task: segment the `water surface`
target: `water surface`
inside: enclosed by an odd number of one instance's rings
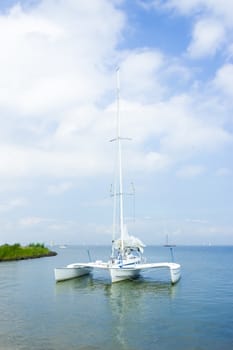
[[[133,281],[126,281],[111,285],[106,271],[95,272],[93,277],[89,276],[55,284],[53,269],[70,263],[89,260],[85,247],[69,247],[65,249],[57,249],[58,253],[56,257],[0,263],[0,350],[42,349],[49,350],[101,350],[145,350],[149,349],[198,350],[229,350],[233,349],[233,314],[232,310],[233,290],[233,247],[177,247],[175,251],[175,259],[182,264],[182,279],[174,286],[170,286],[168,273],[147,272],[143,277]],[[149,261],[166,261],[170,259],[169,250],[159,247],[148,247],[145,252]],[[110,251],[110,247],[92,247],[90,251],[93,259],[106,259]]]

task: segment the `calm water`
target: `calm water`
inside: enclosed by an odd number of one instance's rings
[[[178,284],[172,287],[168,282],[169,276],[150,271],[141,279],[110,285],[107,273],[101,271],[94,274],[95,278],[85,277],[55,284],[53,272],[54,267],[62,266],[71,262],[87,260],[87,253],[84,248],[70,247],[66,249],[56,249],[60,253],[56,257],[0,264],[0,350],[35,350],[96,350],[150,350],[154,349],[195,350],[209,349],[214,350],[233,350],[233,247],[177,247],[175,251],[176,260],[182,264],[182,278]],[[166,248],[148,247],[145,251],[149,261],[169,260],[169,252]],[[103,259],[108,257],[110,247],[96,247],[91,249],[92,259]]]

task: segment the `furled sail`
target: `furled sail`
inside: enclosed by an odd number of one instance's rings
[[[124,224],[123,240],[123,244],[124,248],[132,248],[137,249],[142,253],[143,253],[143,249],[145,246],[141,240],[133,236],[128,234],[127,226],[125,225]],[[122,246],[122,241],[121,239],[117,239],[114,243],[115,250],[116,249],[120,249]]]

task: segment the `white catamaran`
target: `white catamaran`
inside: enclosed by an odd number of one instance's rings
[[[59,268],[55,268],[55,279],[57,282],[85,275],[90,273],[95,269],[103,269],[109,271],[111,282],[117,282],[138,277],[141,272],[153,269],[160,269],[164,268],[170,270],[170,277],[172,285],[180,279],[181,273],[181,265],[173,262],[150,263],[146,263],[143,256],[143,252],[145,245],[137,238],[128,234],[127,228],[124,222],[123,192],[122,169],[122,140],[126,139],[121,137],[120,118],[120,94],[119,69],[117,69],[117,134],[115,139],[111,140],[117,143],[117,174],[114,185],[113,194],[114,203],[113,208],[113,228],[112,253],[108,262],[99,261],[83,263],[75,263]],[[117,207],[119,207],[119,213],[116,211]]]

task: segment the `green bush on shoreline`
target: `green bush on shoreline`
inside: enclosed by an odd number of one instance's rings
[[[57,253],[51,251],[42,243],[30,243],[29,245],[25,246],[21,246],[20,243],[16,243],[12,245],[6,244],[0,246],[0,261],[4,261],[19,260],[36,258],[57,255]]]

